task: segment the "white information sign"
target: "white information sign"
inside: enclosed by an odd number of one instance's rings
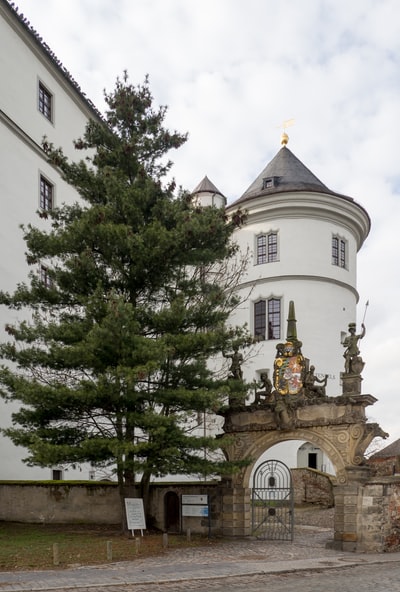
[[[208,506],[194,505],[182,505],[182,516],[186,516],[187,517],[191,516],[200,517],[207,517],[208,515]]]
[[[143,499],[139,498],[125,498],[125,504],[127,519],[127,525],[129,530],[141,530],[146,529],[145,516],[144,514]]]
[[[182,504],[197,504],[204,505],[208,504],[208,496],[206,495],[182,495]]]

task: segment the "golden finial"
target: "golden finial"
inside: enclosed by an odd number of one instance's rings
[[[282,122],[283,131],[281,135],[281,144],[282,146],[286,146],[288,144],[289,138],[288,134],[286,132],[287,127],[289,127],[294,124],[294,119],[289,119]]]

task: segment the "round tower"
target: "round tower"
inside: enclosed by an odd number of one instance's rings
[[[341,395],[340,373],[344,371],[343,342],[349,324],[356,322],[356,308],[359,297],[357,290],[357,255],[370,231],[370,219],[365,209],[350,197],[334,192],[324,185],[287,147],[288,136],[284,134],[279,151],[239,199],[227,207],[228,214],[239,208],[247,213],[246,225],[238,230],[235,237],[243,253],[249,252],[248,268],[238,287],[238,293],[242,302],[231,321],[233,325],[246,323],[257,344],[244,354],[245,360],[243,367],[244,377],[249,381],[259,378],[267,369],[271,377],[277,344],[286,338],[286,325],[290,300],[295,302],[298,338],[303,342],[303,354],[315,367],[316,375],[328,375],[327,395]]]
[[[206,176],[202,180],[191,193],[193,202],[197,205],[205,207],[210,206],[214,206],[220,208],[224,208],[226,205],[226,198]]]

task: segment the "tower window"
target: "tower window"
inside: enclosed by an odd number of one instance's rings
[[[268,262],[270,262],[277,261],[278,247],[277,237],[277,233],[269,233],[268,236]]]
[[[260,300],[254,304],[254,336],[264,341],[266,337],[266,304],[265,300]]]
[[[346,242],[344,239],[337,236],[332,236],[332,264],[338,266],[342,268],[346,268],[346,255],[347,257],[346,248]]]
[[[280,339],[281,313],[281,304],[280,299],[275,298],[271,298],[267,300],[262,299],[254,303],[254,335],[261,340],[268,339]]]
[[[53,96],[41,82],[39,82],[38,95],[38,107],[40,112],[50,121],[52,121],[53,111]]]
[[[40,178],[40,208],[45,211],[52,210],[54,205],[54,187],[46,178],[41,175]]]
[[[264,263],[277,261],[278,257],[278,237],[276,232],[271,232],[271,233],[259,235],[257,238],[257,264],[262,264]]]

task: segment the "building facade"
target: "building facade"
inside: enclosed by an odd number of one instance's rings
[[[235,235],[242,255],[248,259],[248,265],[238,287],[241,303],[231,320],[232,325],[247,325],[256,343],[243,352],[243,373],[246,380],[259,382],[263,373],[272,374],[277,342],[285,340],[289,301],[295,302],[298,338],[303,342],[303,354],[315,368],[318,377],[328,375],[327,395],[340,395],[340,374],[343,370],[343,339],[349,324],[356,321],[357,289],[357,254],[369,233],[370,219],[364,208],[351,198],[328,189],[287,147],[288,138],[284,134],[281,149],[238,200],[226,206],[227,200],[207,177],[193,191],[194,199],[203,204],[225,207],[229,215],[239,208],[247,213],[247,222]],[[71,203],[77,199],[77,193],[63,181],[56,170],[48,164],[41,146],[44,137],[56,146],[62,146],[67,158],[76,159],[73,141],[81,136],[88,119],[101,117],[95,107],[83,94],[78,85],[39,36],[6,0],[0,0],[0,70],[4,83],[0,99],[0,193],[3,211],[0,223],[1,249],[0,254],[1,290],[13,292],[18,283],[25,281],[28,272],[21,224],[46,225],[46,211],[62,203]],[[23,464],[24,451],[16,448],[8,439],[1,437],[0,479],[97,478],[97,474],[88,467],[65,474],[62,466],[49,469],[30,468]],[[8,427],[15,407],[0,402],[0,427]],[[3,327],[14,320],[10,311],[3,307],[0,311],[0,339],[5,340]],[[39,265],[34,271],[46,282],[46,265]],[[321,457],[321,466],[327,462]]]
[[[236,288],[241,303],[231,319],[232,325],[246,325],[256,343],[243,351],[243,378],[260,386],[262,375],[267,373],[272,380],[277,344],[285,340],[290,300],[295,303],[297,334],[308,369],[312,369],[317,380],[322,381],[327,377],[326,394],[330,396],[342,395],[341,374],[344,370],[344,341],[350,323],[356,323],[356,309],[359,298],[357,290],[357,255],[369,233],[370,219],[365,209],[352,198],[335,192],[326,187],[287,147],[288,136],[283,134],[280,149],[240,198],[226,207],[227,213],[231,215],[239,208],[247,214],[247,222],[236,233],[235,239],[240,247],[240,253],[248,258],[247,269]],[[262,459],[272,459],[277,455],[291,466],[306,466],[333,473],[334,469],[329,458],[321,450],[313,450],[314,457],[303,453],[308,444],[296,441],[283,443],[278,452],[268,451]],[[214,203],[223,207],[225,203],[223,195],[207,177],[193,190],[197,201],[206,205]]]
[[[71,203],[77,200],[77,193],[62,180],[56,169],[49,165],[41,145],[44,137],[56,146],[62,146],[67,156],[72,159],[77,157],[72,141],[81,137],[88,118],[100,117],[94,106],[84,97],[76,83],[23,16],[19,16],[6,0],[0,0],[0,75],[3,82],[0,100],[0,196],[2,207],[0,226],[1,247],[0,252],[1,290],[13,292],[18,284],[26,280],[28,271],[37,272],[46,282],[46,265],[40,265],[35,269],[28,268],[25,258],[25,246],[21,224],[26,226],[30,223],[38,227],[46,224],[45,212],[61,203]],[[28,468],[20,461],[27,453],[14,446],[9,439],[0,436],[0,479],[49,478],[54,474],[48,469]],[[0,426],[5,427],[11,423],[11,413],[16,409],[12,405],[1,402]],[[0,307],[0,340],[5,341],[4,325],[15,320],[6,307]],[[56,477],[63,474],[62,467],[54,467]],[[89,478],[86,468],[84,477]]]

